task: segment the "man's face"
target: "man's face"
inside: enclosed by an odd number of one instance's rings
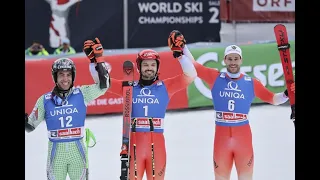
[[[37,43],[33,43],[31,47],[30,46],[30,51],[33,52],[37,52],[37,53],[41,51],[43,48],[43,46],[41,44]]]
[[[227,55],[224,60],[225,63],[227,68],[227,71],[233,74],[235,74],[239,72],[240,70],[240,65],[242,64],[242,60],[239,54],[234,53],[230,53],[232,54]]]
[[[69,44],[65,43],[63,43],[63,49],[67,50],[69,48]]]
[[[140,72],[142,76],[142,79],[146,80],[150,80],[154,78],[156,74],[157,70],[157,64],[156,60],[143,60],[141,63],[141,68]]]
[[[72,83],[72,74],[71,70],[59,70],[57,74],[57,81],[59,88],[61,88],[63,90],[67,90],[71,87]]]

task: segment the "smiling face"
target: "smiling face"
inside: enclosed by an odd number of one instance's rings
[[[157,64],[156,60],[143,60],[141,63],[141,71],[140,69],[142,77],[140,77],[144,80],[150,80],[154,78],[155,78],[157,71]]]
[[[225,65],[226,63],[227,71],[233,74],[235,74],[239,72],[240,72],[240,67],[242,63],[242,59],[240,55],[236,53],[233,53],[226,55],[224,61]]]
[[[57,73],[57,83],[60,89],[61,88],[63,90],[69,90],[72,85],[72,74],[71,70],[59,70]]]

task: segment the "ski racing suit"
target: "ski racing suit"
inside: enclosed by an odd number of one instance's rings
[[[211,92],[213,105],[216,112],[215,122],[216,126],[215,127],[213,161],[215,176],[215,180],[229,180],[230,178],[233,162],[235,162],[235,164],[239,180],[247,180],[252,179],[254,162],[254,154],[253,150],[251,128],[250,128],[248,115],[252,101],[257,97],[263,101],[275,105],[284,104],[289,98],[283,93],[274,93],[270,91],[258,80],[241,73],[240,77],[236,79],[231,78],[224,72],[220,72],[215,69],[206,67],[196,62],[187,48],[185,48],[184,53],[191,59],[193,59],[193,63],[197,71],[197,76],[207,83]]]
[[[48,145],[47,172],[47,176],[48,180],[66,180],[67,174],[69,175],[70,180],[85,180],[88,172],[87,165],[86,148],[83,139],[85,132],[85,122],[87,110],[87,104],[105,93],[108,88],[100,89],[98,73],[94,70],[94,63],[90,63],[90,71],[95,83],[91,85],[84,85],[79,88],[73,87],[69,93],[65,102],[62,106],[56,106],[52,100],[52,92],[49,92],[39,97],[33,110],[28,119],[28,123],[36,128],[43,120],[45,120],[48,132],[48,136],[49,140]]]
[[[133,138],[135,138],[136,144],[136,150],[137,180],[142,180],[145,171],[148,180],[152,180],[153,171],[152,170],[152,156],[151,143],[154,142],[155,180],[164,180],[166,167],[166,152],[165,141],[163,133],[164,133],[165,115],[167,107],[171,97],[177,92],[188,87],[189,84],[193,81],[196,76],[196,71],[191,61],[187,57],[183,55],[179,62],[184,73],[174,77],[162,80],[155,81],[152,85],[141,87],[136,80],[134,83],[133,89],[132,112],[132,118],[136,118],[136,132],[134,137],[131,131],[130,146],[130,157],[133,157]],[[122,80],[111,79],[111,88],[107,91],[122,96]],[[134,174],[134,163],[133,158],[131,158],[129,167],[131,167],[129,171],[130,175],[130,179],[135,179]],[[154,125],[154,131],[151,136],[148,118],[151,118]]]

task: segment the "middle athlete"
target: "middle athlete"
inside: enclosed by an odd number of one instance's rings
[[[136,64],[140,77],[139,81],[135,81],[133,87],[132,114],[131,118],[136,118],[136,131],[135,135],[136,143],[136,153],[137,179],[142,180],[145,171],[148,180],[164,180],[166,167],[166,151],[164,133],[164,120],[166,111],[170,98],[177,92],[188,87],[189,84],[197,77],[197,73],[192,61],[187,56],[183,55],[183,49],[185,42],[183,35],[177,31],[173,31],[170,35],[168,41],[174,57],[178,60],[184,72],[174,77],[161,80],[160,81],[158,75],[160,64],[160,57],[158,53],[151,49],[146,49],[139,52],[136,59]],[[111,86],[107,91],[122,96],[122,80],[111,79]],[[131,139],[130,144],[130,175],[129,179],[135,179],[133,155],[133,144]],[[155,176],[153,179],[152,165],[152,157],[151,142],[154,142],[154,156]],[[151,118],[154,126],[154,132],[150,134],[149,118]]]

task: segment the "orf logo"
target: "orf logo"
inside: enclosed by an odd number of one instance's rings
[[[228,81],[227,88],[224,89],[226,90],[232,90],[241,92],[242,91],[238,89],[238,84],[236,82],[230,81],[229,83]]]
[[[147,97],[153,97],[155,96],[151,94],[151,90],[146,88],[142,88],[140,91],[140,95],[136,95],[140,97],[142,96]]]

